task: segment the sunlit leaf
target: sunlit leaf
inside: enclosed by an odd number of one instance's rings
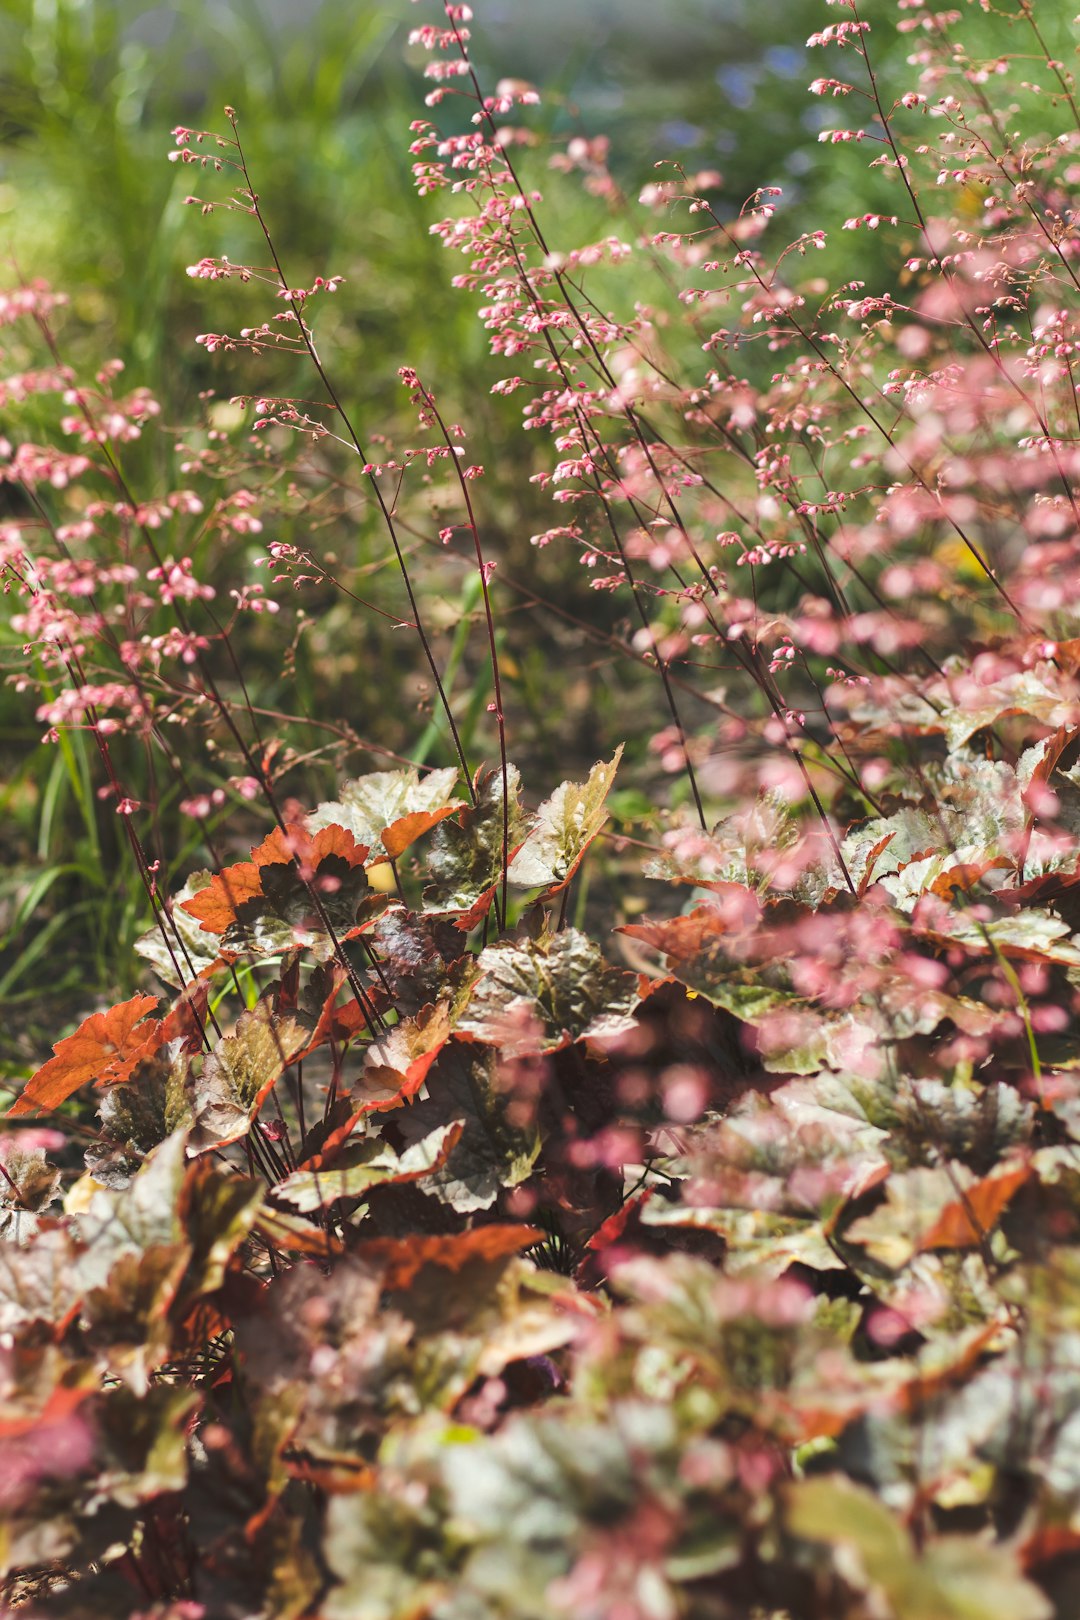
[[[510,864],[509,881],[525,887],[542,887],[555,894],[571,880],[588,848],[607,820],[605,801],[612,785],[623,751],[621,745],[610,762],[595,764],[585,784],[564,781],[539,808],[528,836]]]
[[[309,815],[307,825],[312,832],[334,823],[350,830],[360,844],[368,845],[372,859],[386,854],[395,860],[426,831],[464,805],[462,800],[453,796],[459,773],[455,767],[435,769],[420,776],[418,768],[409,766],[395,771],[377,772],[343,783],[340,790],[340,800],[321,804]]]
[[[191,1152],[205,1152],[238,1139],[246,1133],[271,1089],[308,1041],[309,1031],[291,1016],[276,1017],[266,1003],[260,1003],[254,1011],[240,1015],[234,1035],[223,1037],[203,1061],[201,1072],[193,1075],[189,1083],[192,1123],[189,1147]]]
[[[374,1239],[361,1242],[357,1251],[360,1256],[383,1267],[382,1285],[391,1291],[409,1288],[423,1267],[432,1266],[445,1271],[455,1272],[475,1261],[496,1262],[537,1243],[543,1235],[534,1228],[523,1225],[484,1225],[459,1234],[432,1236],[415,1235],[407,1239]]]
[[[369,852],[348,830],[332,823],[310,835],[303,827],[292,827],[287,835],[278,828],[253,850],[251,860],[234,864],[215,874],[208,885],[179,905],[208,932],[220,936],[220,948],[228,952],[265,954],[288,951],[298,944],[314,947],[324,956],[331,950],[327,924],[341,941],[372,921],[389,904],[388,897],[371,891],[364,868]]]
[[[54,1055],[27,1083],[18,1099],[8,1112],[11,1117],[55,1109],[84,1084],[94,1081],[100,1084],[116,1083],[127,1077],[141,1057],[153,1050],[159,1039],[160,1024],[146,1017],[157,1005],[157,997],[138,995],[103,1012],[93,1014],[83,1022],[75,1032],[55,1045]]]
[[[924,1250],[973,1247],[985,1241],[1014,1195],[1032,1174],[1030,1165],[1022,1164],[1002,1171],[963,1188],[961,1197],[946,1205],[929,1230],[921,1235],[917,1248]]]
[[[467,806],[454,817],[441,822],[434,834],[427,865],[433,882],[425,891],[424,900],[427,911],[465,914],[470,926],[479,921],[492,902],[503,873],[504,835],[503,783],[501,770],[478,774],[476,784],[477,804]],[[508,858],[512,858],[521,842],[525,825],[520,803],[520,774],[514,765],[507,766],[508,810],[505,843]]]
[[[288,1176],[274,1188],[274,1197],[305,1213],[328,1206],[340,1199],[357,1199],[374,1187],[421,1180],[441,1168],[460,1137],[462,1124],[455,1123],[437,1129],[399,1155],[389,1144],[377,1139],[370,1139],[348,1148],[330,1166],[316,1170],[300,1170]]]
[[[498,1047],[506,1057],[521,1057],[552,1051],[581,1040],[619,1034],[633,1027],[632,1010],[640,999],[636,975],[606,964],[597,945],[577,929],[567,929],[520,941],[502,941],[481,951],[478,961],[480,978],[457,1025],[458,1033]]]

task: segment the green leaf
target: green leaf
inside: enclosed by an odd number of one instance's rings
[[[504,1056],[516,1058],[554,1051],[579,1040],[616,1035],[635,1026],[632,1010],[640,999],[637,976],[605,964],[598,946],[574,928],[521,941],[502,941],[481,951],[478,961],[481,977],[457,1026],[458,1033],[499,1047]]]
[[[187,1133],[179,1129],[153,1150],[129,1186],[119,1191],[102,1189],[95,1192],[85,1213],[74,1221],[79,1238],[88,1246],[79,1266],[86,1287],[104,1283],[115,1260],[124,1253],[140,1254],[157,1246],[168,1246],[185,1240],[179,1209],[186,1168]]]
[[[424,1189],[463,1214],[487,1208],[493,1204],[501,1187],[515,1187],[528,1177],[541,1146],[537,1129],[510,1126],[506,1118],[507,1099],[496,1083],[496,1054],[478,1050],[455,1040],[444,1048],[427,1079],[429,1096],[398,1116],[399,1129],[407,1142],[415,1143],[441,1127],[460,1120],[465,1127],[445,1166],[431,1176]]]
[[[426,1495],[367,1493],[331,1497],[327,1512],[324,1554],[337,1583],[319,1607],[324,1620],[418,1620],[432,1613],[449,1589],[454,1566],[450,1549],[445,1547],[440,1517]]]
[[[251,1179],[226,1173],[206,1159],[200,1159],[189,1167],[183,1195],[185,1233],[192,1251],[182,1291],[185,1303],[215,1291],[223,1282],[227,1265],[254,1225],[264,1202],[264,1188]]]
[[[896,1620],[1005,1620],[1049,1620],[1054,1611],[1046,1595],[1022,1575],[1016,1551],[970,1535],[933,1538],[917,1551],[898,1516],[884,1502],[846,1480],[831,1475],[795,1483],[785,1493],[785,1518],[789,1529],[799,1537],[853,1550],[860,1566],[854,1580],[861,1590],[881,1590]],[[852,1581],[845,1562],[845,1578]]]
[[[190,1083],[190,1103],[192,1114],[190,1152],[202,1153],[236,1140],[246,1133],[268,1094],[290,1063],[307,1045],[310,1031],[291,1016],[276,1017],[264,1001],[253,1010],[240,1016],[233,1035],[221,1038]]]
[[[274,1188],[274,1196],[302,1212],[323,1208],[339,1199],[358,1199],[375,1186],[419,1180],[428,1177],[443,1166],[461,1134],[462,1126],[456,1122],[441,1127],[415,1143],[399,1156],[392,1146],[376,1137],[347,1149],[329,1168],[294,1172]]]
[[[588,847],[604,825],[608,815],[605,802],[623,753],[621,744],[611,761],[596,763],[584,785],[566,781],[540,806],[528,837],[510,864],[508,881],[523,887],[543,887],[553,894],[562,889],[573,877]]]
[[[372,858],[389,854],[396,858],[414,839],[464,804],[462,800],[453,796],[459,773],[456,767],[437,768],[421,777],[417,768],[411,766],[399,770],[374,773],[343,783],[340,800],[320,804],[306,820],[312,833],[331,824],[340,825],[353,833],[358,842],[368,846]],[[384,835],[391,834],[389,850]]]
[[[1068,922],[1043,910],[1032,908],[983,921],[973,918],[968,911],[954,908],[944,915],[937,915],[916,926],[916,931],[935,944],[959,944],[980,955],[1001,954],[1010,959],[1055,963],[1075,968],[1080,966],[1080,947],[1075,943]]]
[[[457,817],[441,822],[434,833],[428,865],[433,882],[424,893],[426,911],[477,913],[487,909],[502,878],[504,841],[504,810],[501,770],[478,775],[476,786],[477,804],[466,806]],[[524,820],[520,802],[520,773],[514,765],[508,766],[509,822],[505,847],[512,858],[522,838]]]
[[[182,1490],[187,1480],[187,1440],[190,1423],[201,1402],[198,1392],[158,1383],[137,1397],[124,1388],[108,1391],[95,1412],[100,1433],[103,1466],[94,1484],[101,1497],[129,1509],[164,1494]]]

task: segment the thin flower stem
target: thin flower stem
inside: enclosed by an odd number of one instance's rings
[[[319,356],[297,299],[293,296],[249,176],[237,126],[236,114],[230,109],[229,114],[251,211],[257,221],[271,255],[280,284],[295,317],[303,345],[360,460],[367,466],[368,459],[355,429]],[[446,718],[470,798],[476,804],[476,792],[458,728],[422,618],[403,551],[398,540],[395,521],[374,473],[368,475],[369,485],[374,494],[393,548],[409,602],[412,620]]]

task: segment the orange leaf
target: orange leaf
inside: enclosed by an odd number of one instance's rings
[[[147,1013],[157,1006],[157,997],[140,995],[105,1012],[92,1014],[73,1034],[54,1045],[54,1055],[28,1082],[19,1098],[8,1112],[8,1117],[55,1109],[84,1084],[93,1079],[101,1083],[116,1083],[127,1078],[139,1059],[157,1048],[161,1040],[161,1025],[156,1021],[141,1023]]]
[[[417,1094],[436,1058],[450,1038],[453,1022],[447,1003],[440,1002],[423,1007],[415,1017],[403,1020],[369,1046],[364,1070],[355,1090],[354,1099],[362,1102],[364,1111],[381,1111],[397,1108]]]
[[[201,977],[185,986],[161,1023],[160,1044],[179,1038],[183,1040],[183,1049],[188,1052],[196,1052],[201,1047],[209,997],[209,987]]]
[[[972,863],[960,862],[940,873],[930,886],[932,892],[947,901],[951,901],[957,889],[968,891],[989,871],[996,868],[1014,869],[1016,863],[1009,857],[1002,855]]]
[[[918,1244],[918,1252],[934,1249],[957,1249],[977,1246],[991,1230],[1016,1191],[1031,1175],[1030,1165],[1022,1165],[1001,1175],[985,1178],[965,1190],[964,1198],[946,1205],[932,1226],[921,1237]]]
[[[260,843],[251,850],[251,859],[257,867],[272,864],[289,863],[292,859],[292,846],[300,836],[300,828],[291,826],[288,836],[279,828],[275,827]]]
[[[285,832],[276,827],[251,853],[252,861],[260,868],[268,865],[291,864],[295,858],[304,866],[315,868],[326,856],[335,855],[342,857],[350,867],[362,865],[369,854],[367,846],[358,843],[352,832],[335,823],[322,828],[312,836],[300,824],[294,824]]]
[[[399,818],[381,832],[381,839],[388,856],[393,860],[398,858],[407,848],[432,827],[453,813],[459,806],[458,800],[433,811],[417,811]]]
[[[222,935],[236,921],[237,909],[241,904],[262,892],[260,868],[251,861],[243,861],[227,867],[213,877],[209,885],[187,900],[180,902],[181,907],[200,922],[203,931]]]
[[[351,868],[364,865],[369,853],[368,846],[358,842],[353,833],[337,824],[332,824],[320,829],[305,846],[304,855],[309,864],[316,867],[327,857],[333,855],[344,859]]]
[[[386,1263],[382,1286],[388,1290],[406,1289],[426,1264],[457,1272],[472,1260],[495,1261],[542,1241],[543,1233],[532,1227],[521,1225],[486,1225],[458,1234],[373,1239],[358,1245],[356,1251],[360,1258]]]

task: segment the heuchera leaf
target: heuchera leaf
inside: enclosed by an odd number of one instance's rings
[[[426,1184],[424,1189],[463,1214],[487,1208],[494,1203],[500,1188],[518,1186],[530,1173],[540,1148],[538,1131],[511,1126],[506,1119],[506,1099],[496,1083],[494,1052],[465,1045],[454,1039],[443,1049],[427,1078],[429,1096],[402,1113],[396,1124],[407,1142],[416,1142],[439,1126],[462,1120],[465,1128],[447,1163]]]
[[[51,1137],[54,1132],[27,1132],[24,1142],[16,1135],[0,1136],[0,1163],[3,1167],[3,1175],[0,1181],[0,1212],[12,1207],[25,1211],[40,1211],[53,1201],[60,1179],[60,1172],[45,1159],[46,1147],[35,1143],[33,1137],[40,1135]],[[55,1132],[56,1140],[49,1145],[61,1147],[65,1138]]]
[[[275,1017],[266,1003],[260,1003],[253,1011],[240,1015],[234,1035],[223,1037],[205,1059],[201,1073],[191,1081],[192,1125],[189,1150],[194,1153],[205,1152],[236,1140],[245,1135],[267,1095],[287,1067],[307,1045],[310,1032],[292,1016]]]
[[[408,1288],[425,1265],[455,1272],[474,1261],[493,1262],[535,1245],[542,1240],[544,1233],[526,1225],[484,1225],[462,1233],[445,1235],[414,1235],[406,1239],[378,1238],[360,1243],[356,1251],[358,1257],[385,1266],[381,1283],[385,1289],[395,1291]]]
[[[388,1032],[372,1042],[366,1053],[363,1073],[353,1093],[354,1100],[366,1111],[396,1108],[417,1094],[436,1058],[452,1034],[454,1025],[450,1005],[445,1001],[422,1009],[415,1017],[403,1019]]]
[[[98,1109],[103,1136],[86,1150],[86,1166],[97,1181],[116,1187],[124,1186],[138,1169],[143,1158],[182,1122],[186,1114],[184,1083],[191,1061],[180,1040],[164,1044],[148,1057],[140,1059],[127,1082],[105,1088]]]
[[[1073,940],[1069,926],[1064,920],[1045,911],[1034,908],[984,921],[972,915],[969,910],[955,909],[917,912],[914,921],[915,930],[930,942],[945,947],[961,945],[975,955],[991,955],[999,951],[1005,958],[1037,962],[1056,963],[1075,968],[1080,967],[1080,947]]]
[[[964,1189],[963,1197],[946,1205],[929,1230],[922,1233],[917,1244],[918,1251],[974,1247],[983,1242],[1018,1189],[1031,1177],[1031,1166],[1026,1163],[985,1178]]]
[[[251,852],[251,860],[227,867],[196,895],[181,902],[181,908],[199,921],[204,931],[220,935],[223,951],[267,953],[288,950],[299,944],[329,949],[329,940],[313,894],[317,894],[322,910],[340,940],[350,938],[390,904],[386,896],[372,893],[363,867],[369,852],[347,829],[331,824],[310,835],[301,825],[290,828],[287,835],[277,828]]]
[[[178,989],[193,975],[207,974],[218,960],[217,942],[204,931],[199,922],[186,908],[184,903],[213,885],[213,873],[202,869],[192,874],[172,898],[168,921],[153,927],[135,941],[135,951],[150,963],[164,982]]]
[[[424,892],[425,910],[432,912],[465,914],[458,922],[458,926],[473,927],[489,909],[502,878],[504,841],[502,771],[479,772],[476,781],[477,804],[467,806],[454,818],[443,821],[435,831],[428,865],[433,882]],[[521,841],[524,823],[520,802],[520,774],[515,766],[509,765],[507,773],[509,807],[508,854],[512,859]]]
[[[350,991],[348,999],[339,1004],[338,997],[347,980],[345,969],[336,961],[316,964],[300,999],[301,1015],[313,1018],[314,1022],[307,1045],[299,1057],[304,1058],[331,1041],[341,1046],[366,1029],[368,1020],[364,1009]],[[386,995],[377,984],[367,991],[367,1004],[381,1006]]]
[[[9,1112],[10,1118],[55,1109],[89,1080],[108,1085],[125,1079],[139,1060],[153,1050],[161,1038],[158,1021],[145,1022],[147,1014],[157,1006],[157,997],[138,995],[102,1013],[95,1013],[85,1020],[75,1032],[55,1045],[54,1055],[29,1081]]]
[[[982,1538],[956,1535],[931,1539],[917,1552],[903,1524],[891,1508],[865,1490],[837,1476],[824,1476],[796,1482],[785,1492],[787,1526],[794,1534],[811,1540],[852,1547],[859,1557],[853,1577],[862,1588],[876,1588],[884,1593],[895,1620],[1003,1620],[1048,1620],[1054,1610],[1043,1593],[1022,1575],[1015,1550],[992,1545]]]
[[[538,809],[532,829],[509,866],[509,881],[522,887],[541,887],[556,894],[571,880],[588,848],[607,820],[606,800],[624,750],[620,745],[611,761],[596,763],[585,785],[564,781]]]
[[[461,930],[448,918],[434,914],[388,911],[376,923],[374,938],[381,957],[382,975],[390,984],[395,1005],[402,1016],[416,1015],[424,1007],[445,998],[447,986],[459,987],[471,981],[475,971],[475,957],[466,950]]]
[[[184,1302],[189,1305],[200,1295],[211,1293],[221,1285],[228,1263],[251,1229],[261,1210],[266,1188],[251,1179],[225,1173],[207,1158],[200,1158],[188,1165],[180,1202],[185,1231],[192,1251],[183,1291]]]
[[[767,1018],[775,1009],[798,1004],[798,998],[786,986],[782,964],[756,963],[742,947],[751,937],[761,909],[755,896],[742,885],[725,884],[718,889],[716,902],[697,907],[693,912],[662,921],[623,925],[619,932],[642,940],[666,955],[668,971],[686,987],[750,1024]],[[763,953],[764,935],[755,936],[755,949]]]
[[[415,766],[398,770],[373,773],[342,784],[340,800],[319,805],[307,820],[311,832],[334,823],[351,831],[359,842],[368,846],[374,858],[385,855],[394,860],[430,828],[462,807],[465,801],[452,796],[459,776],[456,767],[437,768],[422,777]]]
[[[339,1199],[357,1199],[376,1186],[421,1180],[445,1164],[463,1129],[460,1121],[440,1128],[414,1144],[399,1156],[390,1144],[377,1138],[369,1139],[345,1150],[330,1167],[316,1170],[300,1169],[274,1187],[274,1196],[302,1212],[323,1208]]]
[[[1033,1174],[1030,1163],[1007,1165],[988,1177],[977,1179],[963,1163],[894,1171],[885,1184],[886,1200],[869,1214],[855,1221],[844,1233],[845,1241],[864,1245],[877,1262],[896,1270],[907,1264],[915,1255],[933,1250],[976,1247],[984,1241],[1017,1191]]]
[[[632,1011],[640,999],[636,974],[606,965],[597,944],[573,928],[519,942],[503,941],[482,951],[478,960],[481,977],[457,1026],[458,1033],[499,1047],[506,1057],[520,1057],[558,1050],[576,1041],[618,1034],[634,1026]]]

